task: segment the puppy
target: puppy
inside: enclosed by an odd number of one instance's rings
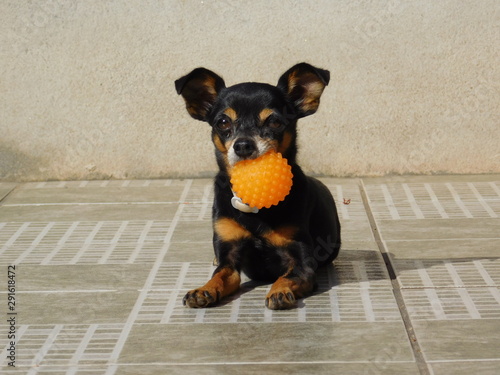
[[[318,180],[305,175],[296,162],[297,146],[297,119],[316,113],[323,90],[329,83],[329,72],[305,63],[300,63],[292,67],[280,77],[276,86],[262,83],[242,83],[227,87],[223,79],[213,72],[204,68],[197,68],[185,76],[175,81],[176,92],[184,98],[188,113],[194,118],[208,123],[212,129],[212,139],[219,171],[215,179],[213,213],[213,242],[217,267],[212,277],[204,286],[188,292],[183,299],[184,305],[195,308],[214,306],[225,297],[235,293],[240,287],[240,273],[244,272],[251,279],[273,283],[264,303],[270,309],[287,309],[295,306],[297,299],[310,295],[316,287],[315,275],[318,268],[332,262],[338,254],[341,244],[340,225],[334,200],[328,189]],[[231,168],[241,160],[257,158],[271,150],[281,153],[292,168],[293,184],[289,195],[277,205],[257,210],[232,203],[234,195],[231,188],[230,179]]]

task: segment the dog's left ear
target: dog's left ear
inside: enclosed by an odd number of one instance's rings
[[[226,87],[223,79],[215,73],[205,68],[197,68],[187,75],[182,77],[175,81],[175,87],[178,94],[182,95],[185,101],[188,113],[194,118],[203,121],[208,121],[208,116],[213,105],[217,99],[220,90]]]
[[[280,77],[277,87],[284,91],[294,106],[297,112],[299,118],[313,114],[317,111],[322,93],[324,89],[328,84],[330,79],[330,75],[329,71],[317,68],[307,63],[301,63],[292,67]]]

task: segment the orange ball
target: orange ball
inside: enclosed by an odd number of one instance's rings
[[[281,154],[273,151],[271,151],[258,158],[241,161],[235,164],[230,172],[231,176],[230,180],[233,190],[242,201],[250,206],[260,209],[264,207],[268,208],[284,200],[286,196],[290,193],[293,175],[291,171],[291,166],[287,164],[287,159],[283,158]]]

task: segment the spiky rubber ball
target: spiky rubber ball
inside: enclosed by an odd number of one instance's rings
[[[283,158],[281,153],[271,151],[258,158],[245,160],[239,162],[234,165],[230,172],[231,177],[230,181],[232,185],[233,190],[242,201],[252,207],[261,208],[268,208],[284,200],[286,196],[290,193],[293,181],[293,175],[291,171],[291,166],[287,163],[287,159]]]

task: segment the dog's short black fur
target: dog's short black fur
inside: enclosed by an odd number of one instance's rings
[[[271,309],[284,309],[293,307],[297,299],[311,294],[315,286],[315,273],[319,267],[332,262],[338,254],[340,247],[340,225],[333,197],[327,188],[318,180],[306,176],[296,162],[297,119],[316,113],[323,90],[330,80],[329,72],[303,63],[294,66],[282,75],[276,86],[259,83],[242,83],[226,88],[223,79],[211,71],[204,68],[198,68],[175,82],[177,93],[182,95],[185,100],[187,110],[192,117],[209,123],[212,128],[212,136],[217,160],[220,170],[215,179],[213,214],[213,243],[218,266],[211,280],[201,287],[187,293],[183,301],[188,307],[206,307],[215,305],[224,297],[236,292],[240,285],[240,271],[255,280],[274,282],[264,304]],[[240,160],[259,157],[270,150],[279,151],[292,167],[293,185],[290,194],[278,205],[262,209],[257,213],[247,213],[234,208],[231,203],[232,193],[230,181],[231,167]]]

